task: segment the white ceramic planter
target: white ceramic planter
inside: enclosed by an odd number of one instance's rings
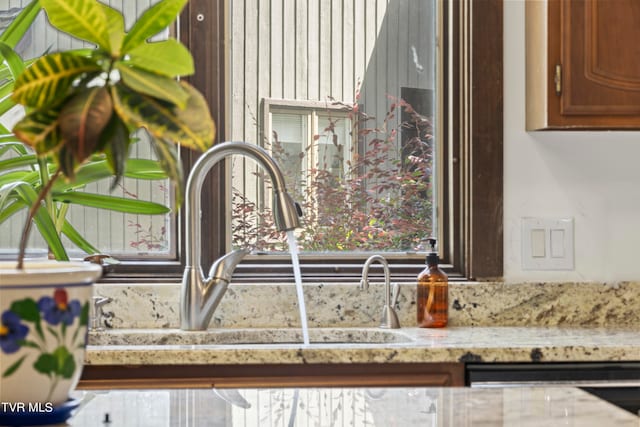
[[[89,310],[92,293],[92,284],[100,277],[102,270],[98,265],[79,262],[59,262],[51,261],[26,263],[25,270],[15,270],[16,262],[0,262],[0,388],[0,402],[40,403],[55,407],[60,406],[68,400],[70,391],[75,387],[81,375],[86,344]]]

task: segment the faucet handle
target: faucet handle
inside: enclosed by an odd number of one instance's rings
[[[102,330],[102,322],[103,316],[102,307],[107,304],[113,301],[113,299],[109,297],[95,296],[92,297],[93,303],[93,307],[91,319],[91,329],[96,330]]]
[[[250,251],[250,250],[242,248],[231,252],[218,259],[211,267],[209,271],[209,279],[215,278],[225,280],[226,282],[230,282],[235,268]]]
[[[395,311],[392,306],[385,305],[383,308],[382,319],[379,327],[385,329],[397,329],[401,328],[399,320]]]
[[[400,293],[400,287],[399,283],[396,282],[393,286],[393,291],[390,304],[392,306],[390,307],[395,307],[397,303],[398,298]]]

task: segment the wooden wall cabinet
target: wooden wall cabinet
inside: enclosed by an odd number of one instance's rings
[[[640,0],[526,0],[526,130],[561,129],[640,129]]]

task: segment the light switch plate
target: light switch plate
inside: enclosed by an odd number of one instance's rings
[[[522,270],[574,270],[574,231],[573,218],[542,218],[524,217],[522,221]]]

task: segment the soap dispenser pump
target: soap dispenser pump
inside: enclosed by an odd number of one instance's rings
[[[439,267],[439,257],[435,247],[436,245],[436,240],[432,238],[428,240],[431,249],[426,258],[426,268],[418,275],[417,282],[417,322],[419,327],[428,328],[438,328],[447,326],[448,320],[448,277]]]

